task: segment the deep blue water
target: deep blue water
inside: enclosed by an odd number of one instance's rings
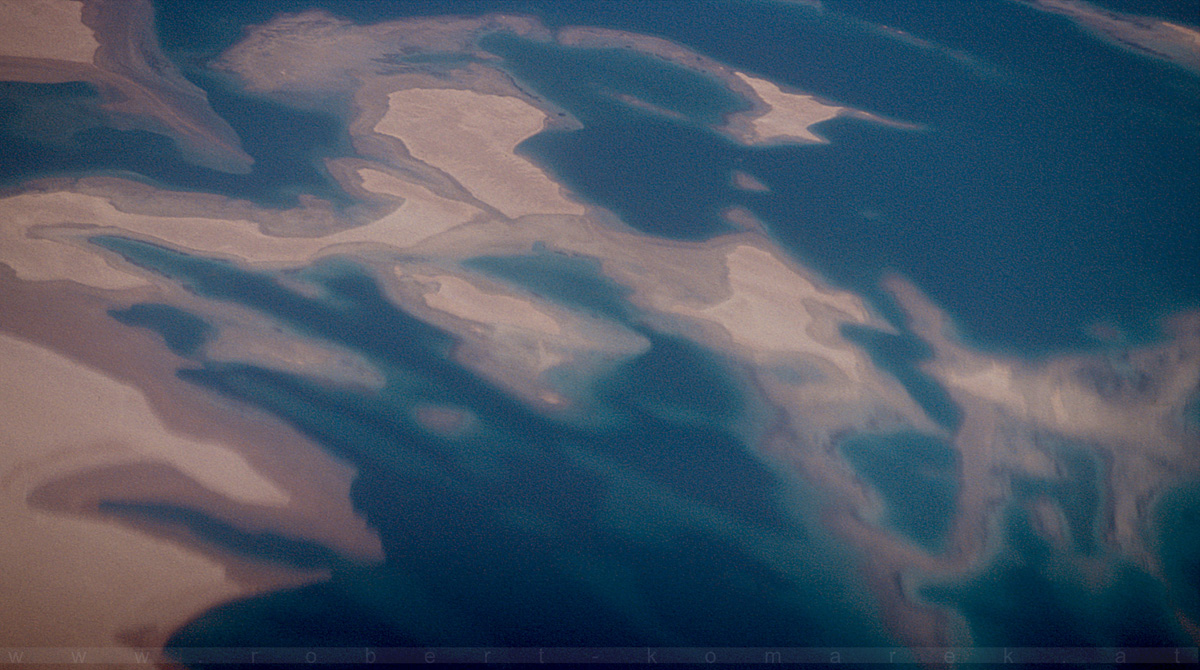
[[[341,121],[330,115],[344,110],[344,101],[329,100],[323,112],[297,109],[239,93],[202,69],[205,62],[238,38],[244,25],[293,7],[320,6],[362,22],[403,15],[508,10],[536,14],[550,25],[591,24],[663,36],[745,70],[926,129],[913,132],[842,119],[821,126],[831,145],[746,149],[713,134],[703,123],[737,105],[700,78],[680,75],[664,64],[629,68],[639,57],[619,49],[607,55],[494,38],[490,47],[504,52],[507,66],[545,96],[590,123],[581,131],[543,133],[521,147],[584,197],[609,207],[637,228],[672,237],[701,238],[729,230],[717,213],[729,204],[743,205],[764,219],[779,242],[833,281],[884,302],[877,281],[886,270],[906,274],[952,314],[963,335],[981,345],[1034,355],[1065,348],[1096,347],[1087,330],[1098,322],[1116,327],[1133,343],[1155,338],[1159,316],[1200,303],[1200,228],[1192,224],[1200,204],[1199,76],[1097,41],[1065,20],[1008,2],[892,3],[834,0],[823,15],[800,6],[762,2],[402,2],[160,3],[157,25],[166,50],[236,130],[257,162],[250,175],[230,175],[187,165],[168,141],[151,133],[115,131],[97,124],[97,108],[78,87],[11,85],[0,96],[0,111],[27,120],[30,99],[43,118],[61,118],[75,132],[9,133],[0,178],[10,184],[29,176],[111,169],[172,188],[223,193],[272,206],[292,206],[298,193],[311,193],[343,206],[349,200],[320,167],[321,156],[353,154]],[[609,92],[624,91],[684,113],[683,122],[615,104]],[[727,185],[731,169],[746,170],[773,188],[771,194],[741,193]],[[938,48],[921,48],[871,28],[863,21],[879,22],[928,41]],[[554,71],[573,72],[587,61],[589,77],[552,78]]]
[[[1200,229],[1192,224],[1200,201],[1200,135],[1193,121],[1200,112],[1200,78],[1103,45],[1058,20],[1010,3],[935,3],[899,8],[895,3],[848,3],[844,9],[977,56],[980,68],[969,68],[935,50],[924,50],[868,32],[858,24],[815,20],[801,9],[750,3],[724,30],[698,32],[656,23],[651,27],[726,61],[844,102],[926,128],[916,133],[849,119],[827,122],[820,129],[831,145],[742,149],[694,123],[625,110],[579,131],[543,133],[521,146],[582,195],[610,207],[636,228],[671,237],[702,237],[723,232],[713,213],[733,203],[758,213],[782,243],[836,282],[877,297],[880,274],[891,269],[907,275],[954,315],[965,336],[982,344],[1032,354],[1063,348],[1090,346],[1086,328],[1100,321],[1118,327],[1134,342],[1155,336],[1157,316],[1200,300],[1200,277],[1190,269],[1200,261]],[[576,50],[508,40],[483,45],[504,56],[510,71],[561,107],[586,118],[601,98],[592,88],[563,88],[541,77],[578,59]],[[771,194],[740,194],[724,185],[734,168],[748,171],[773,189]],[[751,44],[772,50],[759,61]]]

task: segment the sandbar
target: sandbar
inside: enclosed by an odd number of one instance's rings
[[[564,197],[561,186],[549,179],[541,169],[515,152],[516,145],[545,128],[546,113],[519,98],[451,89],[408,89],[390,93],[387,114],[375,125],[375,131],[400,138],[414,157],[444,170],[473,195],[511,218],[534,213],[565,214],[584,214],[583,206]]]
[[[767,109],[765,113],[736,124],[731,124],[730,131],[741,141],[748,144],[755,144],[791,141],[824,142],[823,138],[813,132],[809,127],[847,113],[847,108],[825,103],[810,95],[785,92],[777,85],[767,80],[753,77],[741,72],[734,74],[747,84],[761,100]]]
[[[93,31],[83,23],[83,3],[76,0],[0,0],[0,13],[4,18],[0,25],[0,57],[16,57],[34,59],[46,59],[91,64],[99,44]]]
[[[1066,16],[1101,38],[1140,53],[1167,61],[1195,72],[1200,72],[1200,30],[1193,26],[1184,26],[1156,18],[1112,11],[1080,0],[1029,0],[1029,4],[1041,10]]]
[[[237,501],[271,506],[288,504],[289,496],[226,446],[179,435],[159,422],[140,392],[41,346],[7,335],[0,335],[0,383],[7,390],[0,414],[5,427],[0,472],[0,500],[6,540],[0,547],[0,591],[6,606],[0,616],[5,644],[17,646],[117,643],[120,632],[147,627],[166,633],[201,609],[247,592],[246,587],[228,579],[223,566],[172,543],[112,525],[39,512],[26,507],[25,499],[36,482],[92,466],[123,461],[166,462],[210,490]]]

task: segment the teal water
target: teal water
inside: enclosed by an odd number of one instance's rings
[[[134,522],[155,524],[174,529],[182,529],[194,537],[211,545],[236,548],[236,553],[243,557],[296,569],[311,570],[327,569],[345,563],[337,553],[317,543],[282,536],[275,533],[247,531],[188,508],[158,503],[139,503],[102,501],[96,508],[102,514],[128,518]]]
[[[836,282],[881,300],[878,279],[888,269],[907,275],[952,313],[964,336],[983,345],[1026,354],[1095,346],[1086,330],[1097,321],[1114,325],[1135,342],[1155,338],[1157,318],[1174,309],[1200,304],[1200,277],[1187,269],[1200,263],[1200,229],[1191,224],[1200,202],[1200,133],[1193,122],[1200,112],[1200,77],[1109,47],[1060,20],[1008,2],[891,4],[846,2],[830,5],[852,16],[874,19],[978,58],[972,68],[936,49],[922,49],[871,31],[861,24],[780,4],[744,3],[716,18],[702,2],[684,18],[667,3],[629,18],[599,10],[594,22],[664,35],[724,61],[839,101],[925,127],[922,132],[905,131],[850,119],[827,122],[819,128],[832,144],[806,147],[740,148],[693,122],[624,110],[579,131],[543,133],[521,146],[577,192],[618,212],[631,225],[656,234],[693,239],[723,232],[712,213],[728,205],[741,205],[756,213],[784,245]],[[560,107],[585,117],[606,102],[592,88],[560,86],[539,74],[576,63],[577,50],[509,40],[483,43],[503,56],[510,71]],[[734,168],[749,172],[773,188],[771,194],[734,193],[723,181]]]
[[[838,450],[861,477],[879,493],[885,506],[884,523],[934,554],[942,549],[956,514],[956,496],[958,489],[957,455],[951,447],[936,437],[914,432],[902,432],[886,434],[859,434],[842,441]]]
[[[599,317],[627,323],[632,319],[626,300],[631,290],[607,279],[601,274],[599,260],[573,257],[541,250],[531,255],[521,256],[485,256],[466,260],[463,266],[480,271],[530,291],[540,297]]]
[[[0,153],[0,186],[13,186],[31,178],[87,174],[106,174],[147,183],[166,190],[210,192],[247,200],[268,208],[296,207],[299,194],[309,194],[324,199],[338,208],[351,204],[349,196],[329,177],[321,161],[325,156],[352,155],[343,121],[326,113],[297,109],[235,92],[194,74],[207,85],[209,104],[232,126],[255,161],[248,174],[232,174],[187,163],[171,139],[149,131],[113,129],[111,115],[101,109],[101,99],[93,86],[76,82],[64,84],[28,84],[0,82],[0,142],[6,149]]]
[[[252,366],[208,362],[179,372],[180,378],[275,413],[360,469],[352,493],[354,505],[380,533],[388,560],[377,566],[337,566],[327,584],[263,596],[213,610],[180,633],[172,643],[184,647],[309,644],[465,645],[820,644],[879,642],[887,639],[853,568],[857,558],[837,546],[803,509],[819,501],[755,456],[741,435],[749,399],[718,357],[685,341],[652,334],[652,347],[597,381],[589,401],[606,421],[577,423],[541,415],[474,374],[449,361],[449,337],[393,308],[366,275],[345,264],[320,265],[296,278],[319,289],[320,298],[297,294],[269,276],[122,238],[98,237],[92,241],[205,297],[234,302],[262,312],[288,329],[353,349],[386,371],[388,382],[382,393],[359,393]],[[429,433],[412,420],[412,407],[421,402],[447,402],[467,408],[479,417],[467,434],[451,437]],[[235,552],[245,542],[259,559],[280,549],[230,528],[189,518],[186,525]],[[333,621],[310,618],[334,610],[340,613]]]
[[[1196,531],[1192,521],[1197,509],[1196,488],[1181,487],[1159,501],[1152,523],[1159,534],[1159,549],[1168,579],[1166,584],[1127,559],[1100,547],[1098,533],[1109,513],[1103,493],[1107,478],[1103,463],[1087,446],[1043,437],[1039,444],[1059,464],[1054,478],[1013,477],[1012,496],[1001,517],[1002,546],[990,563],[960,581],[926,586],[921,593],[933,602],[954,606],[969,621],[975,645],[1091,647],[1187,646],[1191,642],[1172,612],[1172,599],[1194,605]],[[1038,501],[1052,503],[1067,521],[1065,544],[1040,535],[1029,506]]]
[[[898,335],[867,327],[846,323],[841,329],[842,335],[868,353],[874,365],[895,377],[930,418],[948,429],[956,429],[961,419],[961,411],[941,386],[917,366],[932,356],[932,351],[923,341],[910,334]]]
[[[1045,647],[1185,647],[1191,643],[1168,606],[1167,590],[1162,582],[1120,557],[1104,557],[1100,564],[1074,551],[1056,549],[1036,533],[1025,507],[1010,505],[1004,516],[1005,547],[988,565],[959,583],[925,586],[921,594],[931,602],[954,606],[969,622],[974,646]]]
[[[736,3],[694,2],[681,12],[676,2],[159,3],[156,24],[165,49],[236,130],[257,163],[251,175],[227,175],[184,164],[169,141],[149,133],[117,131],[82,121],[74,143],[9,133],[0,178],[9,185],[29,176],[111,170],[177,189],[217,192],[275,207],[292,206],[299,193],[311,193],[341,206],[349,202],[320,166],[322,156],[354,155],[344,131],[344,101],[331,100],[323,112],[306,111],[246,95],[205,70],[204,63],[238,38],[245,23],[260,22],[281,11],[315,5],[364,23],[402,15],[511,10],[539,15],[550,26],[580,24],[625,29],[669,38],[742,69],[923,128],[915,133],[844,119],[821,125],[831,145],[745,149],[707,129],[707,122],[738,105],[702,77],[681,74],[660,62],[645,67],[629,52],[560,48],[493,37],[484,43],[505,53],[505,65],[558,105],[592,123],[581,131],[543,133],[521,147],[584,197],[616,211],[632,226],[671,237],[703,238],[729,229],[718,213],[729,205],[744,206],[764,220],[780,243],[833,281],[884,303],[877,281],[888,270],[910,277],[951,313],[964,336],[983,346],[1029,355],[1099,346],[1088,333],[1095,323],[1113,325],[1134,343],[1158,337],[1157,318],[1178,309],[1200,305],[1200,275],[1187,269],[1200,264],[1200,229],[1191,223],[1200,204],[1200,128],[1200,76],[1104,44],[1062,19],[1007,2],[907,4],[902,12],[886,2],[836,1],[824,13],[766,0]],[[731,169],[745,170],[771,186],[771,194],[743,193],[727,185]],[[39,91],[69,90],[56,108],[39,107],[47,118],[78,118],[80,91],[43,87]],[[683,114],[681,120],[622,105],[611,94],[623,91]],[[936,46],[924,49],[871,29],[864,19],[904,30]],[[590,76],[554,79],[586,62]],[[23,88],[8,100],[36,98]]]
[[[122,310],[110,310],[109,315],[123,324],[151,329],[161,336],[169,350],[177,354],[187,357],[195,355],[199,350],[214,333],[214,329],[202,319],[186,311],[170,305],[153,303],[139,303]]]
[[[1166,492],[1155,504],[1152,514],[1153,531],[1158,557],[1168,581],[1172,599],[1193,621],[1200,617],[1200,482],[1189,482]]]
[[[1098,531],[1107,520],[1103,516],[1106,504],[1104,493],[1108,477],[1105,464],[1088,446],[1057,440],[1043,440],[1043,445],[1055,460],[1060,474],[1055,480],[1025,476],[1014,476],[1011,483],[1013,498],[1022,501],[1044,498],[1051,500],[1063,512],[1075,551],[1083,555],[1094,554],[1098,549]]]

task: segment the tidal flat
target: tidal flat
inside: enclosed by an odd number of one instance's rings
[[[0,52],[0,75],[19,82],[91,82],[84,121],[155,134],[149,150],[189,170],[27,173],[0,196],[0,360],[4,377],[3,527],[21,540],[6,550],[0,586],[12,607],[0,643],[181,648],[292,646],[875,646],[1184,644],[1197,638],[1187,537],[1170,533],[1193,508],[1187,483],[1200,474],[1197,433],[1186,417],[1200,390],[1200,318],[1194,294],[1137,314],[1157,335],[1110,346],[1034,347],[1048,299],[1029,307],[1029,338],[1000,341],[1023,313],[988,288],[1029,278],[996,276],[973,289],[995,314],[971,312],[956,261],[893,242],[906,235],[965,254],[973,244],[938,228],[930,192],[960,214],[978,207],[940,192],[875,181],[876,167],[916,159],[963,131],[946,116],[827,85],[814,90],[746,62],[606,19],[574,27],[553,13],[350,19],[321,8],[263,16],[200,65],[162,56],[147,3],[43,1],[69,39],[50,51],[17,39]],[[899,48],[885,31],[805,8],[746,3],[817,40],[863,39],[882,54]],[[992,583],[1029,598],[1029,609],[997,613]],[[1025,639],[1029,617],[1053,619],[1052,635]],[[1126,613],[1099,627],[1086,614],[1102,606]],[[85,581],[103,592],[88,605],[69,595]],[[86,572],[72,572],[85,556],[116,551]],[[275,109],[288,111],[257,129],[246,118]],[[983,86],[965,69],[945,86]],[[902,52],[930,68],[928,48]]]

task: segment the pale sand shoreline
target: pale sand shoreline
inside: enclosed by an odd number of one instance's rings
[[[114,526],[39,512],[25,504],[36,483],[50,481],[104,465],[149,462],[170,463],[174,472],[203,486],[204,490],[242,504],[276,507],[290,503],[290,496],[250,467],[237,453],[217,445],[183,438],[157,422],[145,399],[131,388],[45,348],[0,334],[0,380],[9,392],[3,406],[3,461],[0,465],[0,504],[6,540],[0,551],[0,590],[7,605],[0,616],[4,644],[15,646],[116,643],[122,633],[147,627],[158,630],[160,637],[204,608],[265,588],[276,588],[278,581],[245,584],[230,579],[224,566],[169,542]],[[96,608],[81,605],[91,600]]]
[[[50,350],[13,337],[0,335],[0,372],[3,389],[21,389],[20,394],[9,392],[3,411],[8,456],[20,459],[10,464],[5,482],[14,483],[10,476],[20,470],[21,476],[39,478],[33,463],[44,463],[60,474],[68,467],[88,467],[88,453],[93,451],[102,462],[111,462],[113,458],[166,462],[213,492],[239,502],[269,506],[287,506],[291,496],[252,468],[241,456],[225,445],[175,434],[160,422],[144,396],[136,388],[121,383]]]

